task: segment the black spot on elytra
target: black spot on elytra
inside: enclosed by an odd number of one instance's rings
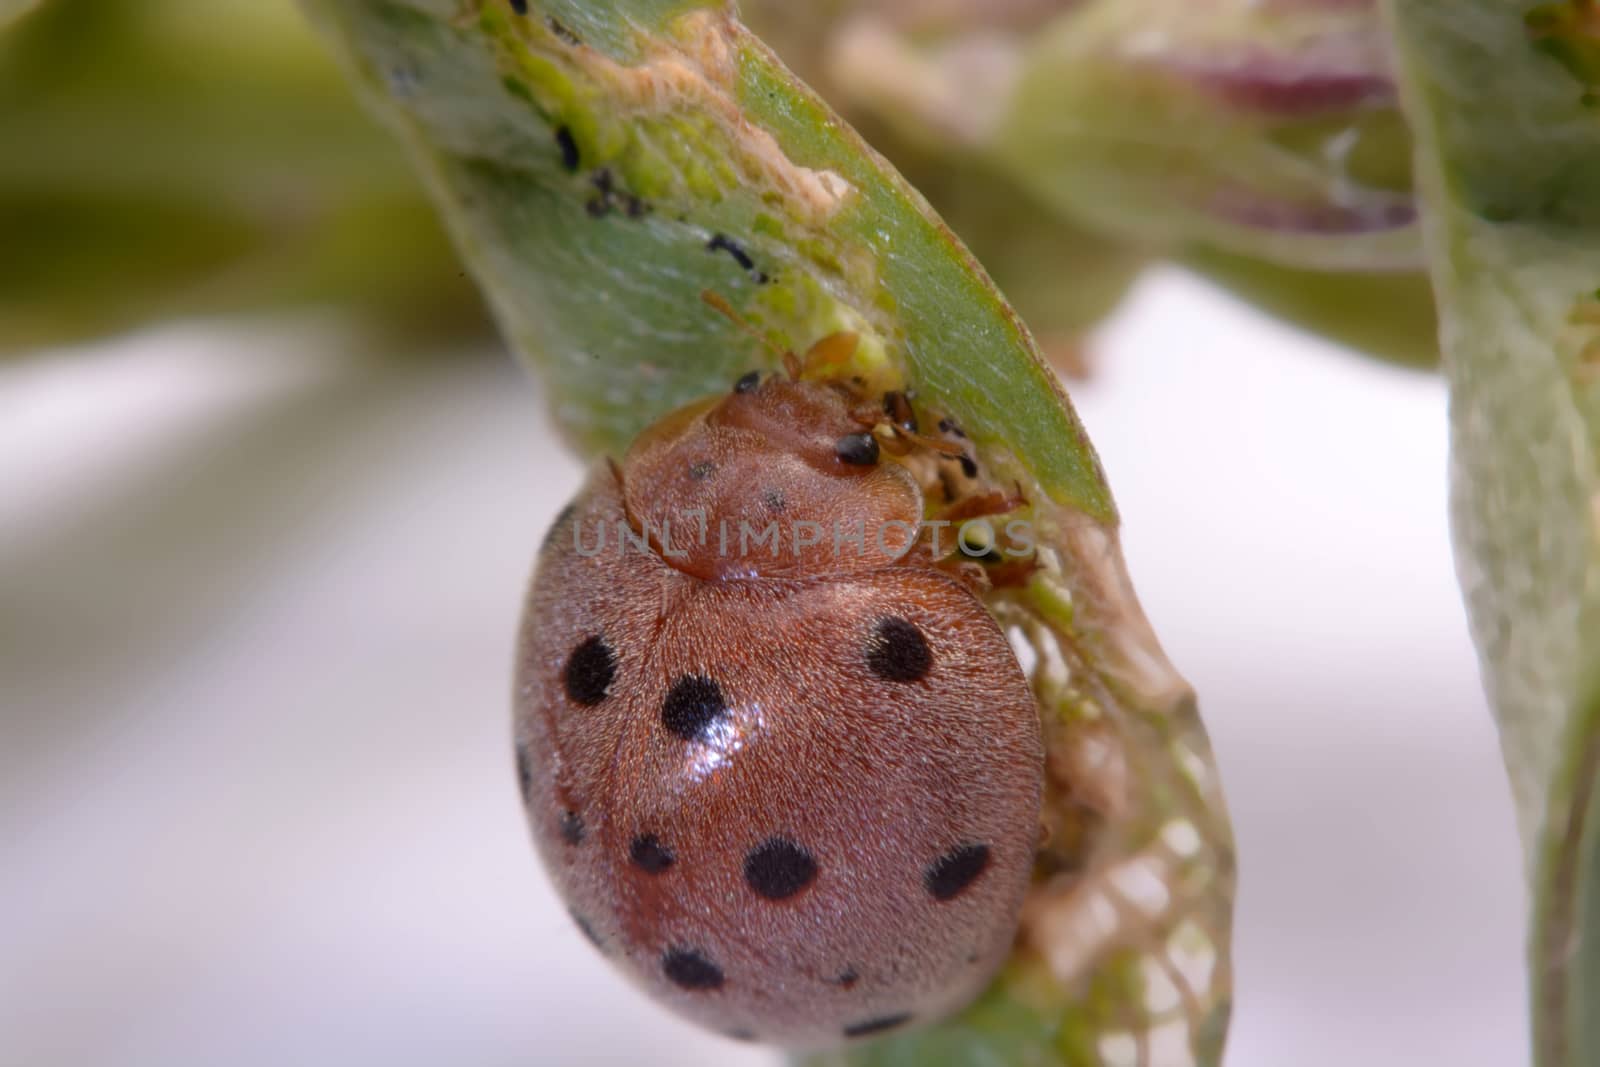
[[[689,466],[687,474],[692,481],[703,481],[711,477],[717,469],[717,465],[710,461],[700,461]]]
[[[770,487],[762,490],[760,498],[765,508],[770,512],[779,513],[783,512],[787,506],[786,496],[780,488]]]
[[[573,702],[582,706],[595,706],[605,698],[615,677],[617,662],[614,652],[601,635],[594,635],[580,643],[569,656],[563,675],[564,686],[568,696]]]
[[[981,844],[964,844],[943,855],[928,867],[924,876],[924,884],[930,895],[940,902],[952,900],[971,886],[987,869],[991,856],[989,847]]]
[[[581,45],[582,41],[575,33],[558,19],[553,16],[547,16],[546,25],[557,38],[570,45]]]
[[[932,653],[920,629],[909,621],[895,616],[879,618],[875,625],[867,646],[866,661],[873,673],[885,680],[904,683],[914,682],[923,678],[931,668],[933,661]]]
[[[520,794],[526,802],[531,787],[532,777],[530,758],[525,746],[519,742],[515,746],[515,762]]]
[[[642,834],[633,839],[630,849],[630,858],[635,865],[647,872],[654,874],[663,872],[672,866],[675,861],[674,853],[653,834]]]
[[[859,980],[859,972],[851,966],[829,981],[845,990],[853,988]]]
[[[880,450],[877,439],[871,433],[856,433],[846,435],[838,439],[835,444],[836,454],[841,461],[847,464],[861,466],[871,466],[879,462]]]
[[[721,233],[713,234],[707,245],[707,249],[713,252],[724,251],[748,274],[759,284],[766,284],[770,279],[765,272],[757,269],[754,261],[747,251],[734,240]]]
[[[818,865],[811,853],[803,847],[782,837],[771,837],[750,851],[745,858],[744,875],[747,882],[758,895],[773,901],[783,900],[798,894],[814,882],[818,873]]]
[[[912,1016],[908,1012],[880,1017],[849,1025],[844,1028],[843,1032],[845,1037],[859,1037],[879,1033],[902,1025],[910,1020]]]
[[[584,937],[595,947],[603,950],[604,946],[600,938],[588,920],[574,910],[569,910],[569,914],[572,919]]]
[[[759,388],[761,375],[759,371],[750,371],[739,378],[734,385],[734,392],[740,394],[747,394],[755,392]]]
[[[710,727],[727,712],[726,702],[719,685],[712,679],[698,675],[684,675],[677,679],[667,693],[662,706],[662,720],[667,729],[685,741],[703,740]]]
[[[555,130],[555,138],[561,154],[561,162],[564,169],[570,173],[574,173],[578,170],[580,163],[580,154],[577,144],[569,127],[562,125]]]
[[[572,518],[576,511],[576,505],[569,503],[559,512],[546,532],[540,546],[540,552],[546,551],[551,545],[559,532]]]
[[[577,846],[583,842],[586,832],[584,821],[579,813],[570,809],[564,809],[561,814],[559,822],[559,832],[564,841],[570,845]]]
[[[665,952],[662,958],[662,969],[666,977],[681,988],[692,991],[710,991],[720,989],[724,984],[724,974],[716,964],[696,950],[674,947]]]

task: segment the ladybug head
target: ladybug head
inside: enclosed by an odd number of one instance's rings
[[[882,454],[871,422],[856,415],[857,397],[841,384],[753,374],[741,378],[729,393],[671,413],[638,436],[619,468],[628,521],[672,566],[701,578],[804,578],[820,574],[874,569],[892,563],[909,548],[921,516],[921,495],[908,471]]]

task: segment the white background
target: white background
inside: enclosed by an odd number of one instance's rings
[[[347,337],[319,325],[267,331],[193,326],[0,366],[0,1065],[10,1066],[761,1064],[775,1058],[681,1025],[634,992],[579,938],[536,867],[515,794],[508,744],[508,664],[522,584],[543,526],[575,487],[580,469],[550,436],[537,386],[495,351],[424,362],[360,358]],[[1445,395],[1433,377],[1372,364],[1267,322],[1181,274],[1150,277],[1094,347],[1095,381],[1072,389],[1120,502],[1133,577],[1172,657],[1198,687],[1235,816],[1242,867],[1231,1067],[1512,1067],[1527,1062],[1520,951],[1523,899],[1509,798],[1455,588],[1445,524]]]

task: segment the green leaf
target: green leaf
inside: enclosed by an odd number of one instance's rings
[[[1580,57],[1600,39],[1600,14],[1589,0],[1552,4],[1487,0],[1389,0],[1408,108],[1418,142],[1418,169],[1452,399],[1453,513],[1460,573],[1520,817],[1533,903],[1530,956],[1535,1047],[1540,1067],[1600,1063],[1600,798],[1593,787],[1600,764],[1600,273],[1600,111]]]
[[[53,0],[0,37],[0,242],[0,355],[169,318],[311,306],[354,307],[408,339],[443,328],[484,330],[481,300],[464,279],[428,202],[395,145],[358,105],[348,85],[290,0],[219,4],[208,0]],[[376,263],[370,251],[376,242],[386,251]]]
[[[1203,274],[1267,312],[1315,334],[1380,359],[1420,369],[1435,369],[1439,361],[1438,325],[1430,279],[1422,272],[1384,273],[1302,270],[1216,252],[1197,250],[1183,257],[1185,265]]]
[[[1088,440],[1027,332],[984,274],[923,200],[721,5],[670,0],[305,0],[410,149],[511,342],[542,377],[556,418],[582,453],[617,452],[642,428],[678,405],[725,389],[742,372],[776,357],[701,304],[700,291],[716,290],[780,345],[800,347],[841,328],[863,340],[849,372],[875,388],[911,387],[924,408],[955,418],[975,442],[984,471],[1026,495],[1042,564],[1023,585],[996,590],[988,606],[1036,651],[1032,675],[1048,746],[1044,847],[1014,955],[988,992],[962,1015],[928,1029],[867,1043],[816,1062],[860,1064],[1089,1064],[1152,1053],[1161,1064],[1217,1063],[1228,1013],[1232,849],[1220,788],[1191,690],[1167,662],[1132,593],[1118,543],[1114,508]]]

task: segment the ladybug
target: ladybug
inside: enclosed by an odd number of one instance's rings
[[[910,467],[884,452],[910,434],[904,398],[890,398],[876,433],[864,428],[858,394],[846,383],[803,379],[790,355],[791,376],[748,374],[728,393],[679,410],[645,430],[619,463],[601,462],[546,536],[527,598],[517,648],[514,731],[519,782],[537,850],[576,924],[593,945],[666,1006],[730,1037],[793,1047],[821,1047],[938,1019],[976,997],[1009,954],[1039,840],[1043,761],[1040,720],[1026,678],[1005,636],[964,579],[920,546],[925,492]]]

